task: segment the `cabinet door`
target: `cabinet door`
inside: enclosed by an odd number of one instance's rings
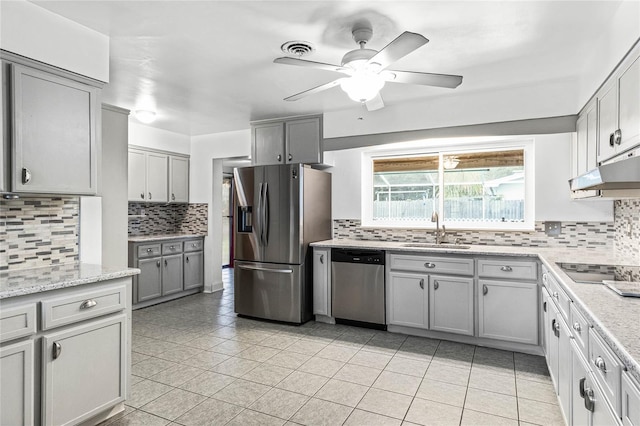
[[[586,158],[586,171],[594,170],[597,166],[598,148],[598,131],[597,102],[594,102],[591,108],[587,110],[587,125]]]
[[[389,275],[390,282],[388,287],[389,307],[389,313],[388,324],[397,325],[424,328],[428,328],[428,276],[426,275],[395,272],[390,272]]]
[[[162,296],[167,295],[182,291],[183,289],[183,254],[175,254],[177,255],[163,256],[162,261],[163,264],[162,269]]]
[[[34,401],[34,344],[33,339],[4,346],[0,350],[0,371],[2,375],[0,382],[0,425],[33,425]]]
[[[189,161],[187,158],[170,156],[170,190],[169,201],[177,203],[187,203],[189,194]]]
[[[469,278],[442,276],[433,275],[429,277],[429,325],[431,330],[468,335],[474,335],[474,324],[473,307],[474,303],[473,290],[473,278]]]
[[[576,123],[576,142],[571,153],[571,176],[579,176],[587,171],[587,155],[588,133],[588,122],[586,114],[580,116]]]
[[[147,201],[152,202],[162,202],[166,203],[168,200],[168,156],[163,154],[153,153],[150,152],[146,154],[146,163]]]
[[[622,393],[622,407],[621,416],[624,426],[640,426],[640,387],[630,375],[627,371],[622,373],[621,389]]]
[[[330,303],[330,287],[329,278],[330,280],[329,265],[330,257],[329,250],[323,249],[314,249],[313,254],[313,313],[319,315],[331,316]]]
[[[285,147],[287,163],[322,163],[321,136],[321,122],[319,117],[313,118],[287,121],[285,124],[286,130],[285,129],[286,140]]]
[[[252,165],[271,165],[284,164],[284,122],[271,123],[254,125],[252,127]]]
[[[616,147],[613,143],[611,136],[618,128],[617,113],[618,109],[617,86],[614,81],[604,88],[598,99],[599,136],[598,141],[599,148],[598,153],[598,161],[603,161],[615,155],[616,151]]]
[[[144,152],[129,150],[128,155],[128,201],[137,201],[145,201],[147,196],[146,191],[146,156]]]
[[[76,424],[124,400],[125,396],[126,328],[126,314],[121,314],[114,317],[90,322],[58,332],[46,334],[42,340],[42,417],[44,425],[65,425]]]
[[[571,365],[571,405],[572,407],[571,412],[572,424],[576,426],[581,425],[589,426],[590,413],[585,407],[585,401],[582,395],[583,391],[581,390],[589,387],[590,376],[588,372],[588,366],[578,350],[573,349],[571,353],[572,364]]]
[[[571,381],[572,349],[571,344],[572,336],[569,327],[560,316],[557,321],[560,323],[558,342],[558,367],[557,390],[560,406],[564,416],[566,424],[571,424]]]
[[[541,288],[542,305],[542,309],[541,311],[543,316],[542,325],[543,329],[541,335],[542,333],[542,342],[543,350],[548,365],[549,363],[549,354],[550,340],[553,335],[551,331],[552,312],[551,303],[551,297],[548,291],[545,287]]]
[[[142,259],[138,261],[138,268],[142,271],[137,277],[137,302],[140,302],[158,297],[162,295],[162,279],[161,258]]]
[[[479,305],[479,336],[482,337],[538,345],[538,318],[537,283],[479,280],[478,285]]]
[[[550,299],[547,307],[549,314],[549,323],[546,331],[549,332],[548,352],[547,363],[549,368],[549,372],[557,394],[558,388],[559,354],[560,330],[560,322],[561,315],[559,311]]]
[[[619,76],[619,126],[622,138],[618,151],[621,152],[634,146],[640,143],[640,58],[636,57],[632,64]]]
[[[201,287],[204,286],[204,279],[203,275],[204,269],[203,254],[202,250],[197,252],[184,253],[184,290]]]
[[[41,71],[14,64],[12,68],[12,146],[13,158],[12,164],[13,184],[12,191],[17,192],[94,195],[97,190],[97,163],[96,130],[99,89]]]

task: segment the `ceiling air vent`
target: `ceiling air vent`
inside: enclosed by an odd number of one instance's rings
[[[281,46],[281,50],[285,53],[295,55],[301,57],[307,55],[311,53],[315,50],[314,46],[310,42],[304,41],[290,41],[285,43]]]

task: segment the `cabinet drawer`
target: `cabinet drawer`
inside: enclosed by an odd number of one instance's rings
[[[36,332],[36,307],[35,303],[31,303],[20,306],[8,308],[0,307],[0,342],[3,342],[19,338],[33,334]]]
[[[203,239],[199,239],[197,240],[189,240],[184,242],[184,251],[187,252],[203,250]]]
[[[484,259],[480,259],[478,262],[478,273],[479,277],[496,278],[520,279],[537,280],[537,262],[533,261],[520,261],[509,259],[498,259],[494,260]]]
[[[150,244],[146,245],[142,245],[138,246],[137,251],[138,258],[140,258],[158,256],[161,254],[161,245],[159,244]]]
[[[622,410],[621,415],[624,426],[640,426],[640,386],[625,370],[622,374],[622,381],[621,385],[622,395]]]
[[[171,242],[167,243],[163,243],[162,246],[162,253],[163,255],[180,253],[182,252],[182,242]]]
[[[574,337],[577,345],[580,349],[584,357],[588,359],[588,348],[589,324],[583,316],[577,309],[573,303],[571,303],[570,310],[570,318],[571,330]]]
[[[474,270],[473,259],[464,258],[448,257],[421,256],[397,254],[391,254],[390,259],[391,269],[395,270],[399,270],[434,273],[441,273],[473,276]]]
[[[569,320],[571,305],[572,301],[560,286],[553,275],[547,273],[547,282],[550,294],[555,304],[557,305],[560,312],[566,321],[570,321]]]
[[[620,391],[621,373],[621,363],[602,340],[594,329],[589,329],[589,364],[597,381],[610,404],[619,416],[621,409]]]
[[[116,287],[80,292],[75,294],[53,299],[46,299],[42,301],[42,329],[45,330],[95,317],[122,310],[126,305],[126,287],[124,285]]]

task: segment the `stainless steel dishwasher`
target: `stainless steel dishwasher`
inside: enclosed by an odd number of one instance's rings
[[[331,256],[332,313],[337,322],[348,323],[382,329],[386,329],[385,310],[385,252],[376,250],[350,249],[341,249],[333,248]]]

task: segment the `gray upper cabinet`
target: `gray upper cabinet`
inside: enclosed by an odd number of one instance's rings
[[[164,154],[152,153],[147,153],[146,177],[147,189],[146,195],[149,202],[168,202],[168,156]]]
[[[598,96],[599,144],[598,161],[602,161],[611,157],[616,154],[615,133],[618,127],[617,113],[618,101],[618,94],[616,82],[613,81],[606,85]]]
[[[128,201],[146,201],[146,155],[144,152],[135,150],[129,150],[128,155]]]
[[[9,113],[11,114],[11,192],[23,193],[96,195],[98,183],[98,146],[99,100],[100,88],[37,69],[17,64],[11,64]],[[9,95],[3,92],[3,98]]]
[[[619,151],[624,151],[640,143],[640,56],[637,52],[632,58],[623,64],[623,69],[618,80],[619,94],[619,127],[621,134],[621,140],[619,146]]]
[[[185,157],[171,156],[169,158],[169,202],[174,203],[187,203],[189,199],[189,159]]]
[[[309,164],[321,163],[323,158],[322,151],[322,116],[310,116],[252,123],[252,165],[270,165],[300,163]]]

